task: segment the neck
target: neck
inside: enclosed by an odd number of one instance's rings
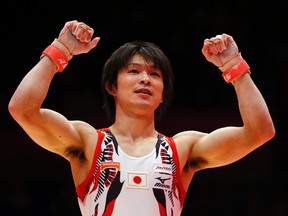
[[[113,125],[111,125],[110,129],[114,135],[129,137],[133,139],[139,137],[149,137],[153,136],[153,137],[158,134],[155,128],[154,116],[152,117],[142,116],[144,117],[129,117],[121,115],[116,115],[115,122]]]

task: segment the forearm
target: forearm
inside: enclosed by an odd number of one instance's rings
[[[245,130],[249,132],[249,135],[252,135],[252,138],[256,138],[261,144],[272,138],[275,132],[273,122],[271,117],[266,103],[261,93],[252,80],[249,73],[247,73],[235,80],[233,83],[237,95],[240,113],[242,118]]]
[[[250,67],[242,57],[237,45],[232,37],[226,34],[221,34],[206,40],[205,38],[202,52],[207,60],[219,68],[222,72],[222,76],[227,83],[234,85],[238,99],[240,113],[244,124],[243,130],[240,132],[244,132],[243,137],[245,143],[249,143],[249,145],[260,145],[272,138],[274,136],[275,132],[272,119],[265,101],[257,87],[255,85],[250,76]]]
[[[49,58],[45,56],[30,70],[22,80],[13,95],[10,101],[9,106],[9,110],[16,114],[16,113],[21,114],[29,112],[38,112],[43,102],[47,95],[50,84],[54,76],[57,71],[57,65]]]
[[[83,53],[87,53],[92,49],[96,47],[100,39],[99,37],[92,39],[94,30],[85,24],[75,20],[66,23],[60,33],[59,38],[53,41],[43,52],[40,61],[29,72],[23,79],[16,90],[9,103],[9,111],[14,118],[24,118],[22,117],[30,118],[37,115],[43,102],[47,95],[50,84],[56,72],[60,72],[65,69],[73,55],[78,55]]]

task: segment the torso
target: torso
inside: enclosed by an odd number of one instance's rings
[[[117,141],[109,130],[98,131],[98,139],[101,140],[97,145],[91,171],[84,183],[77,187],[77,192],[80,208],[84,215],[95,215],[94,208],[97,209],[98,215],[108,211],[113,215],[117,212],[117,215],[139,215],[139,212],[143,212],[143,215],[171,215],[171,211],[174,211],[174,215],[180,215],[186,193],[182,185],[180,174],[178,156],[173,140],[162,135],[158,136],[157,144],[154,143],[154,148],[148,153],[149,147],[146,151],[147,154],[137,157],[129,155],[119,146]],[[92,205],[93,210],[86,208]]]

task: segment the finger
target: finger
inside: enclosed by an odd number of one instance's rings
[[[223,40],[226,46],[228,46],[226,45],[230,42],[234,42],[234,41],[233,37],[225,33],[222,34]]]
[[[217,43],[222,40],[222,39],[221,35],[218,35],[214,37],[209,38],[211,39],[206,39],[207,42],[213,43]]]
[[[209,45],[209,52],[216,55],[217,54],[219,53],[219,45],[215,43],[213,43]]]
[[[217,48],[218,52],[221,52],[219,53],[224,52],[222,51],[226,49],[226,46],[223,42],[223,41],[220,42],[215,44],[215,45]]]
[[[218,53],[222,53],[227,47],[224,40],[223,39],[215,41],[214,45],[215,47],[216,50],[217,48]]]
[[[223,51],[223,44],[222,40],[221,35],[217,35],[216,37],[213,37],[209,39],[205,39],[204,43],[206,43],[207,44],[209,48],[209,52],[213,53],[214,54],[218,54],[218,53]]]
[[[79,23],[78,23],[76,27],[73,31],[72,33],[76,36],[76,38],[80,40],[82,42],[88,42],[86,43],[90,42],[91,39],[93,35],[94,31],[92,28],[81,22]]]
[[[233,53],[237,53],[239,52],[238,47],[233,38],[233,37],[227,34],[223,33],[222,35],[223,41],[225,44],[225,45],[228,52],[228,49],[231,54]]]
[[[80,39],[82,43],[83,42],[87,42],[87,43],[91,41],[94,31],[93,29],[86,29],[88,30],[84,30],[82,35]]]
[[[210,61],[212,53],[211,55],[211,52],[209,50],[209,43],[205,41],[204,40],[204,44],[202,49],[202,53],[207,60]]]
[[[69,29],[70,28],[72,27],[72,30],[74,25],[75,27],[78,21],[77,20],[73,20],[73,21],[66,22],[62,30],[60,31],[59,38],[64,34],[65,34],[65,31],[66,33]]]

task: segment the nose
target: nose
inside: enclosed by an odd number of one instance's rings
[[[140,82],[146,84],[150,84],[149,74],[145,71],[144,71],[141,73]]]

